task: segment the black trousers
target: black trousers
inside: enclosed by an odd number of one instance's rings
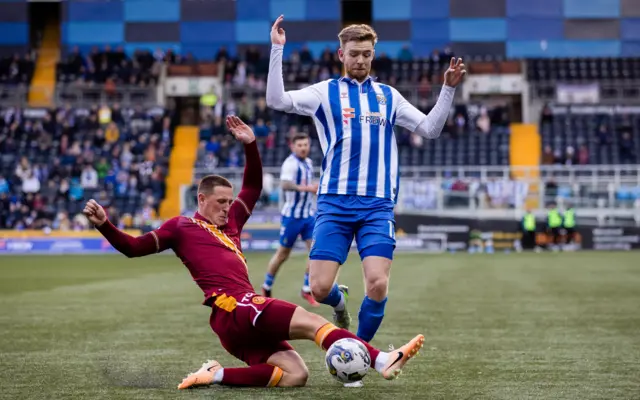
[[[575,241],[575,235],[576,233],[575,228],[565,228],[566,234],[566,244],[574,243]]]
[[[557,227],[558,228],[548,228],[548,234],[552,239],[552,243],[556,245],[560,245],[560,238],[561,228]]]
[[[522,245],[523,249],[527,249],[528,250],[533,249],[536,245],[536,232],[534,231],[523,231],[522,241]]]

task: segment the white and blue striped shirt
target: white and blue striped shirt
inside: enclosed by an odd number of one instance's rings
[[[399,186],[398,159],[398,151],[393,126],[397,124],[413,132],[425,116],[409,103],[393,87],[375,82],[370,78],[361,83],[344,76],[343,78],[324,81],[301,90],[288,92],[293,100],[294,112],[299,114],[313,116],[324,156],[319,190],[319,194],[331,194],[369,196],[396,200]]]
[[[311,185],[313,178],[313,166],[310,158],[302,160],[292,153],[284,162],[281,169],[280,181],[289,181],[297,185]],[[307,218],[313,215],[313,200],[314,194],[310,192],[303,192],[288,190],[284,190],[284,203],[282,207],[281,214],[286,217],[291,217],[299,219]]]
[[[375,82],[370,77],[361,83],[348,77],[327,80],[302,89],[285,92],[282,74],[282,62],[283,46],[274,44],[271,51],[266,98],[268,106],[277,110],[310,116],[314,119],[323,153],[322,172],[318,194],[369,196],[397,201],[399,181],[397,144],[393,128],[397,125],[428,138],[438,138],[450,111],[456,88],[443,86],[438,101],[428,116],[424,114],[412,105],[393,87]]]

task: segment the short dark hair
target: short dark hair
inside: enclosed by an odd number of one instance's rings
[[[295,133],[291,138],[291,143],[294,143],[299,140],[309,139],[309,135],[303,132],[298,132],[300,133]]]
[[[220,186],[232,188],[233,187],[230,181],[222,176],[216,175],[209,175],[202,178],[198,186],[198,194],[202,193],[206,195],[212,194],[216,187]]]

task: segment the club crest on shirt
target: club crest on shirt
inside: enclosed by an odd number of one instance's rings
[[[378,95],[377,93],[376,98],[377,100],[380,105],[385,105],[387,104],[387,100],[385,95]]]
[[[264,297],[260,296],[256,296],[252,298],[252,302],[255,304],[259,305],[265,303],[266,299]]]

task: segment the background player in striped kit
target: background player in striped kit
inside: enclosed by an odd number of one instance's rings
[[[308,251],[310,251],[315,218],[313,206],[315,194],[318,188],[318,184],[313,182],[313,167],[311,159],[307,157],[310,150],[310,140],[307,134],[299,133],[292,137],[290,145],[292,153],[283,163],[280,176],[280,183],[284,194],[285,200],[281,210],[282,218],[280,234],[280,245],[269,263],[262,289],[264,297],[271,297],[273,283],[280,266],[287,260],[298,237],[305,241]],[[312,305],[317,306],[318,304],[311,293],[309,282],[308,263],[301,292],[302,297]]]
[[[349,327],[350,315],[345,309],[345,294],[335,283],[339,267],[346,259],[354,236],[362,259],[366,294],[359,312],[358,337],[370,342],[381,324],[387,299],[389,277],[395,242],[394,206],[397,199],[399,182],[397,145],[393,129],[395,124],[430,139],[438,138],[450,112],[456,87],[463,79],[466,71],[461,59],[452,59],[438,100],[429,115],[425,115],[404,99],[396,89],[376,82],[369,76],[378,36],[369,25],[351,25],[342,30],[338,36],[340,40],[339,57],[347,73],[341,79],[330,79],[299,90],[285,92],[282,73],[282,54],[286,40],[285,31],[280,26],[283,20],[281,15],[273,25],[271,33],[272,47],[266,97],[268,106],[277,110],[311,116],[315,123],[324,155],[319,191],[316,221],[310,258],[310,285],[316,300],[334,307],[334,320],[338,326]]]

